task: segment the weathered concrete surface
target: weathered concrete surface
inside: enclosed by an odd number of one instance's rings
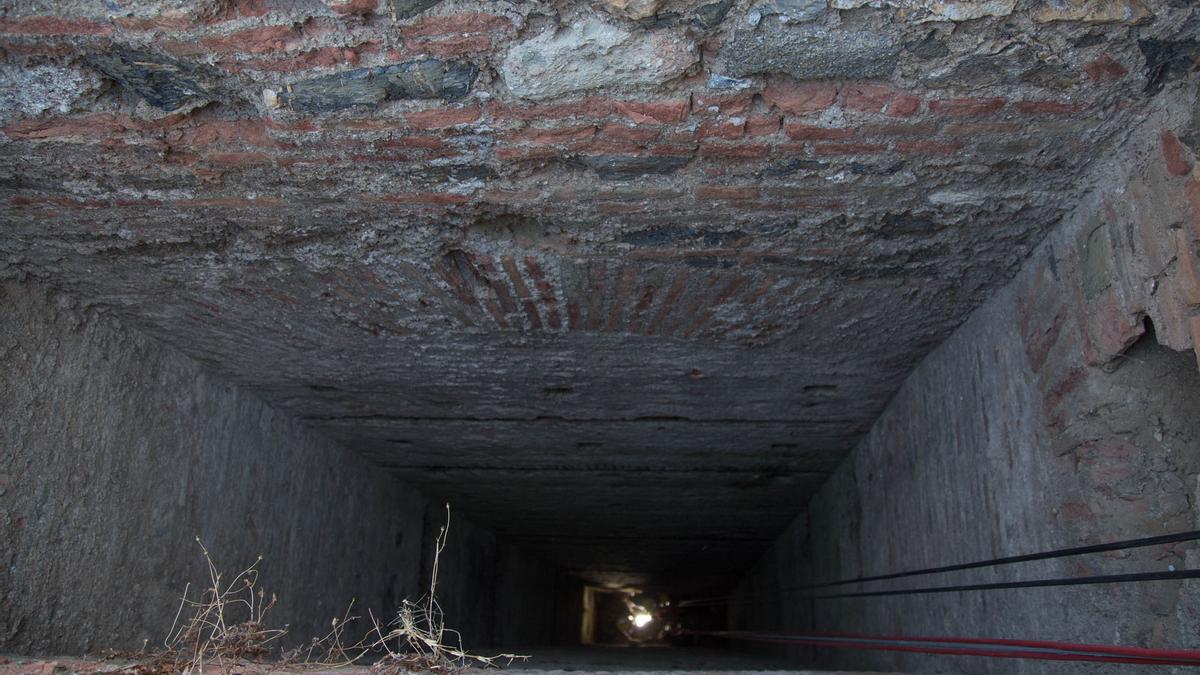
[[[1200,249],[1200,184],[1172,140],[1193,114],[1196,90],[1181,88],[1098,169],[1097,188],[1034,255],[1014,281],[981,308],[915,370],[858,447],[741,586],[747,591],[958,563],[1029,552],[1196,529],[1200,443],[1200,373],[1193,348],[1200,333]],[[825,601],[787,594],[763,607],[734,612],[736,623],[784,623],[823,631],[1023,638],[1189,649],[1200,647],[1200,617],[1195,610],[1199,589],[1194,581]],[[1195,546],[1169,545],[1108,555],[1081,557],[872,584],[877,589],[1188,568],[1195,567]],[[819,655],[818,663],[844,666],[1001,673],[1131,672],[1131,666],[1071,668],[1058,664],[848,653]],[[1147,316],[1157,332],[1144,336]]]
[[[262,555],[260,586],[279,597],[269,617],[272,627],[290,626],[289,645],[328,631],[329,621],[354,599],[356,614],[389,617],[404,598],[416,600],[428,591],[433,539],[444,520],[443,508],[351,452],[249,394],[210,376],[182,354],[118,325],[111,316],[31,285],[8,283],[0,291],[0,507],[0,650],[30,654],[140,648],[146,639],[153,648],[166,637],[186,583],[193,583],[193,595],[207,579],[196,537],[201,538],[224,574],[235,574]],[[506,625],[503,639],[528,643],[547,641],[543,608],[532,604],[554,592],[535,582],[541,563],[502,544],[458,515],[442,558],[439,594],[449,626],[460,628],[467,644],[488,645],[494,619],[520,611],[529,620]],[[510,558],[500,569],[497,555]]]
[[[1001,284],[1086,189],[1085,173],[1193,64],[1196,7],[1166,0],[1144,3],[1153,18],[1097,11],[1073,20],[1038,21],[1044,3],[902,1],[657,3],[627,11],[582,3],[213,1],[119,3],[38,1],[6,4],[0,39],[16,104],[0,112],[0,276],[40,279],[121,316],[416,483],[463,500],[464,515],[536,546],[564,568],[628,578],[640,571],[728,576],[755,560],[878,415],[912,366]],[[198,96],[166,97],[151,73],[93,66],[97,54],[156,53],[125,66],[185,63],[222,74]],[[524,100],[505,60],[555,35],[562,68],[526,80],[542,99]],[[701,58],[650,60],[622,78],[596,79],[590,62],[639,52],[645,44]],[[379,77],[413,64],[440,64],[417,99]],[[570,40],[594,21],[623,35],[609,55]]]

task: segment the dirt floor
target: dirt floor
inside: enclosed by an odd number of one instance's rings
[[[578,647],[524,650],[532,656],[529,662],[515,664],[503,669],[507,673],[537,673],[541,674],[562,673],[689,673],[694,672],[719,673],[801,675],[818,671],[791,670],[787,663],[767,658],[727,651],[693,648],[672,649],[666,648]],[[120,672],[131,664],[126,661],[111,661],[77,658],[35,659],[10,656],[0,658],[0,675],[65,675],[69,673],[106,673]],[[372,672],[368,667],[331,669],[274,670],[268,663],[227,669],[231,673],[286,673],[297,672],[313,675],[324,673],[347,675]],[[466,673],[487,673],[485,669],[469,669]]]

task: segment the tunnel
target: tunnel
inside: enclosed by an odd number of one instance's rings
[[[1179,0],[0,0],[0,672],[438,672],[466,669],[677,672],[1182,673],[1200,665],[1200,345],[1200,4]]]

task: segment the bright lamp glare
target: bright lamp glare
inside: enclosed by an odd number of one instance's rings
[[[639,612],[632,617],[632,621],[637,628],[642,628],[649,624],[654,619],[649,613]]]

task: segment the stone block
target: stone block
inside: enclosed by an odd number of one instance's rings
[[[1047,0],[1032,14],[1035,20],[1041,22],[1067,21],[1097,23],[1124,23],[1131,24],[1145,22],[1153,17],[1153,13],[1142,0]]]
[[[889,76],[895,68],[900,51],[900,44],[896,35],[887,32],[848,30],[832,30],[821,26],[780,24],[775,22],[764,22],[756,29],[740,29],[727,40],[719,55],[716,70],[727,76],[742,77],[758,74],[781,73],[803,80],[839,78],[864,79]]]
[[[536,100],[552,98],[576,92],[636,88],[660,84],[683,74],[699,59],[694,43],[668,31],[632,32],[623,27],[594,18],[589,18],[562,28],[545,32],[514,46],[503,61],[499,70],[504,82],[516,97]]]
[[[280,92],[272,92],[276,105],[309,112],[327,112],[358,106],[373,106],[386,100],[409,99],[437,99],[454,100],[467,96],[478,73],[476,65],[463,60],[445,61],[438,59],[423,59],[382,67],[358,69],[296,82]]]
[[[105,52],[92,54],[84,59],[87,63],[120,85],[143,99],[151,106],[164,110],[175,110],[187,104],[216,100],[221,74],[207,65],[188,63],[144,50],[121,48],[115,48]]]
[[[582,163],[597,173],[600,178],[608,180],[627,180],[634,179],[647,175],[660,175],[672,173],[688,163],[689,158],[680,156],[590,156],[581,158]]]

